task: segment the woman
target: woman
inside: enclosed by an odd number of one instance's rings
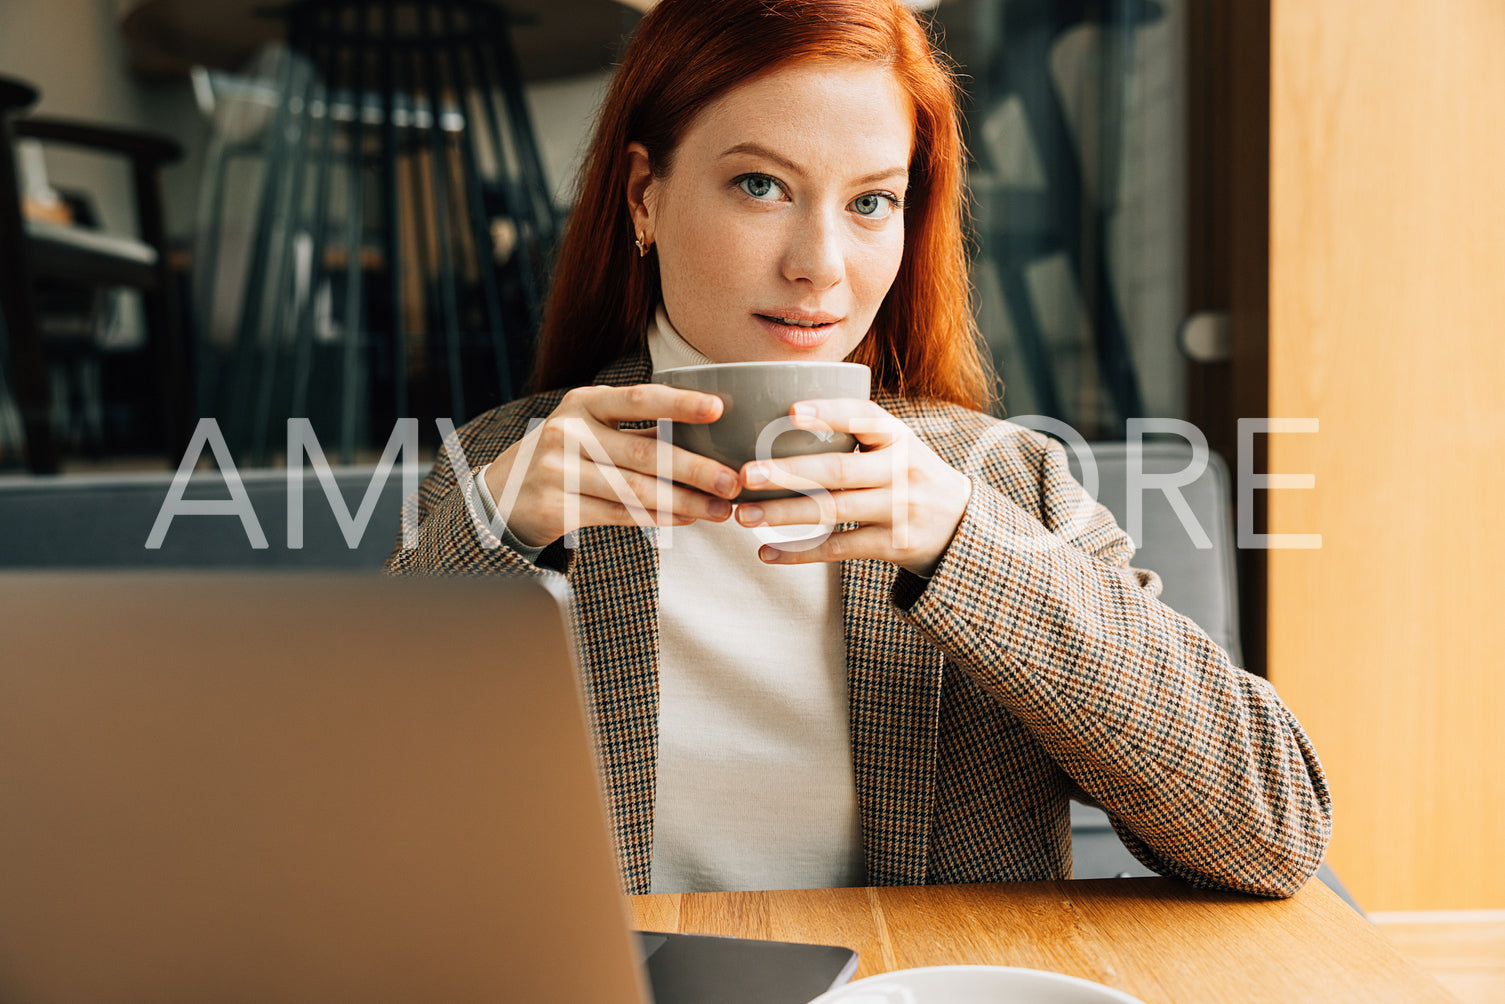
[[[1288,896],[1318,867],[1330,829],[1330,801],[1319,763],[1299,725],[1266,683],[1238,669],[1199,629],[1158,602],[1157,577],[1130,569],[1131,541],[1070,477],[1059,446],[983,414],[987,383],[966,301],[960,153],[953,86],[912,14],[893,0],[664,0],[644,19],[606,98],[556,272],[540,344],[535,395],[489,412],[459,430],[419,492],[415,546],[393,552],[392,572],[499,572],[567,576],[625,886],[630,892],[1041,879],[1070,875],[1069,794],[1085,792],[1107,809],[1132,852],[1157,870],[1201,885]],[[764,359],[853,359],[872,368],[874,402],[803,402],[793,418],[855,433],[862,450],[731,469],[670,447],[674,488],[660,509],[653,420],[714,421],[718,399],[646,383],[653,367]],[[736,494],[794,473],[830,489],[826,508],[806,497],[733,507]],[[813,548],[759,543],[753,532],[824,519],[842,526]],[[646,512],[674,538],[663,550],[633,524]]]

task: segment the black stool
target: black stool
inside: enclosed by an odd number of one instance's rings
[[[541,164],[504,9],[480,0],[301,0],[282,9],[288,46],[272,81],[275,105],[259,143],[262,170],[236,328],[201,353],[201,411],[218,417],[233,453],[260,462],[281,449],[285,417],[309,417],[323,444],[338,441],[341,460],[350,463],[359,447],[382,447],[398,418],[449,416],[458,423],[517,394],[527,372],[552,248],[560,223]],[[215,222],[227,199],[240,197],[225,184],[228,159],[246,151],[220,146],[206,176],[209,218],[197,260],[201,309],[225,291],[214,288],[222,237]]]

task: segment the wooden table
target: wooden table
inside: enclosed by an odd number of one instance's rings
[[[946,964],[993,964],[1052,970],[1113,985],[1152,1004],[1372,1002],[1457,1002],[1437,982],[1401,956],[1362,918],[1318,881],[1311,882],[1296,896],[1284,902],[1197,891],[1168,878],[1137,878],[982,885],[651,895],[630,898],[637,928],[843,945],[860,952],[858,978],[895,969]]]

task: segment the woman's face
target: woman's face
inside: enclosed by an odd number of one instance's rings
[[[913,137],[911,105],[891,69],[858,62],[794,63],[736,88],[705,108],[683,136],[666,177],[652,178],[643,146],[632,144],[629,189],[636,231],[650,238],[659,259],[664,304],[672,325],[692,345],[715,362],[766,360],[841,360],[867,335],[899,268],[904,248],[903,209]]]

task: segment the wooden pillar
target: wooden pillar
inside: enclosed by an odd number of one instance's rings
[[[1270,436],[1270,470],[1315,475],[1314,489],[1269,492],[1269,530],[1321,533],[1321,549],[1269,551],[1268,674],[1309,730],[1332,777],[1337,816],[1330,861],[1367,910],[1505,908],[1505,569],[1498,537],[1505,496],[1505,149],[1505,5],[1498,0],[1272,0],[1269,415],[1319,419],[1318,433]]]

